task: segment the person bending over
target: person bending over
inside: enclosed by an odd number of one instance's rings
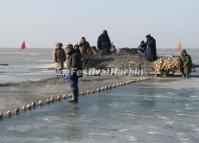
[[[181,54],[180,58],[181,56],[181,66],[180,70],[182,73],[184,78],[189,78],[190,73],[191,75],[192,64],[192,60],[190,55],[188,54],[187,53],[185,49],[183,50],[182,50]]]

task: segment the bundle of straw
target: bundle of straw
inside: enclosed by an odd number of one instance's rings
[[[180,59],[177,57],[170,57],[168,58],[161,58],[154,62],[154,68],[156,73],[160,73],[165,72],[174,71],[180,69]]]

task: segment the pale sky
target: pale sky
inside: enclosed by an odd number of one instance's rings
[[[28,47],[33,48],[52,48],[57,41],[63,42],[65,46],[68,43],[77,43],[83,35],[84,35],[91,45],[96,45],[97,38],[104,29],[108,30],[111,41],[115,43],[117,47],[137,47],[141,40],[145,40],[145,35],[149,33],[156,39],[157,44],[157,48],[176,48],[177,44],[181,41],[185,48],[199,48],[198,44],[199,32],[199,0],[0,0],[0,47],[20,47],[23,40],[25,40]]]

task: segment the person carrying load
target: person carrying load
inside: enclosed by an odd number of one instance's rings
[[[180,60],[181,58],[181,63],[180,70],[182,73],[184,78],[189,78],[190,73],[191,75],[192,64],[192,60],[190,55],[186,53],[188,52],[184,49],[181,51]]]

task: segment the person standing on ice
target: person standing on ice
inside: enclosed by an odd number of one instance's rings
[[[83,38],[82,36],[80,43],[79,44],[79,48],[82,56],[85,57],[83,56],[88,56],[88,52],[90,48],[90,44],[89,43],[84,36]]]
[[[145,57],[145,53],[147,46],[147,44],[143,41],[145,40],[142,40],[138,48],[138,56],[141,57]]]
[[[81,76],[82,78],[82,66],[81,57],[79,53],[74,49],[72,44],[68,44],[65,50],[66,50],[66,54],[68,55],[67,68],[70,72],[69,76],[65,77],[70,81],[71,86],[72,98],[72,99],[68,101],[70,102],[75,103],[78,103],[79,89],[78,84],[78,80]]]
[[[75,52],[77,52],[78,55],[81,59],[82,57],[82,56],[81,52],[79,48],[80,47],[77,43],[75,46],[74,44],[74,48]]]
[[[59,42],[55,44],[55,48],[53,52],[53,59],[55,64],[55,68],[57,72],[63,70],[64,68],[64,63],[66,60],[66,55],[64,49],[62,48],[63,46],[63,44]]]
[[[101,56],[105,55],[109,55],[111,52],[111,47],[112,45],[110,39],[108,35],[108,33],[105,29],[102,34],[98,37],[97,44],[97,48],[98,48],[100,52],[100,55],[103,55]]]
[[[156,41],[149,33],[147,36],[146,34],[147,42],[146,40],[147,47],[145,51],[145,59],[151,62],[158,60],[157,59],[156,45]]]

